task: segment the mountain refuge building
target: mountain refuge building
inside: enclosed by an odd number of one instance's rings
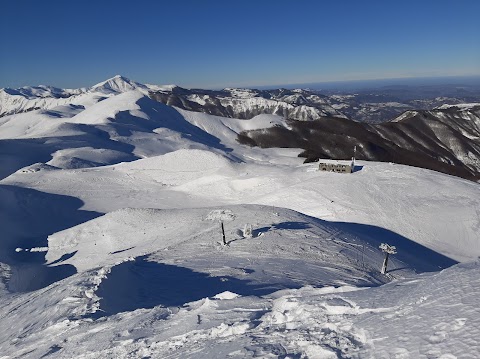
[[[321,171],[331,172],[344,173],[353,173],[355,169],[355,163],[356,147],[355,145],[353,152],[353,156],[350,164],[346,164],[331,162],[319,162],[319,165],[318,170]]]
[[[319,170],[322,171],[332,172],[343,173],[351,173],[353,172],[353,168],[351,164],[328,163],[326,163],[320,162],[319,165]]]

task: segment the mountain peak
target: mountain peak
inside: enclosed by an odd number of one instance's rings
[[[141,88],[141,89],[145,88],[145,85],[135,82],[121,75],[116,75],[111,78],[97,84],[91,87],[91,90],[94,91],[108,93],[119,93]]]

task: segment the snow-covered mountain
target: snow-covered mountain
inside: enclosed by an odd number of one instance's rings
[[[246,133],[268,133],[267,127],[294,132],[293,124],[274,114],[261,114],[245,120],[185,110],[160,103],[147,95],[153,86],[139,85],[118,77],[68,97],[83,99],[81,103],[68,102],[54,107],[54,95],[47,95],[47,108],[0,117],[0,228],[0,325],[0,347],[7,358],[126,358],[130,357],[173,358],[240,358],[297,357],[301,358],[478,357],[480,349],[475,340],[480,328],[479,235],[480,184],[418,167],[358,160],[354,174],[341,174],[318,171],[316,163],[303,163],[299,148],[263,148],[242,145],[237,139]],[[476,128],[475,105],[458,108],[443,108],[426,113],[429,122],[437,112],[445,115],[444,122],[466,115],[472,120],[471,128],[458,124],[458,130],[471,135]],[[385,255],[379,248],[381,242],[396,246],[397,253],[390,257],[386,275],[379,272]],[[407,127],[423,112],[410,113],[395,123]],[[350,120],[330,118],[332,126]],[[304,124],[324,123],[320,120],[298,122]],[[168,92],[173,86],[154,89]]]
[[[88,90],[91,92],[99,92],[109,94],[114,93],[112,94],[117,94],[128,91],[141,89],[142,90],[147,91],[149,90],[147,86],[133,81],[120,75],[114,77],[105,81],[99,83],[93,86]]]
[[[367,124],[349,120],[338,109],[356,105],[347,105],[344,101],[358,103],[358,95],[338,95],[324,96],[308,90],[269,90],[225,89],[220,91],[187,89],[172,85],[164,86],[144,85],[120,76],[116,76],[87,89],[63,90],[50,87],[25,88],[17,90],[4,89],[0,96],[0,113],[16,113],[36,109],[48,110],[59,105],[64,105],[78,112],[110,97],[133,90],[160,102],[180,109],[239,119],[250,119],[257,116],[270,115],[279,116],[271,125],[266,124],[264,128],[273,127],[269,132],[255,128],[239,134],[238,141],[251,145],[301,148],[305,150],[302,155],[310,161],[320,158],[345,159],[351,157],[353,146],[358,145],[358,155],[360,159],[393,162],[427,168],[473,180],[480,179],[480,106],[473,104],[468,107],[440,107],[429,110],[410,110],[410,105],[399,106],[407,110],[391,121],[380,124]],[[375,105],[398,109],[397,103],[392,101],[383,103],[378,100]],[[364,94],[365,105],[375,100]],[[12,117],[4,116],[0,122],[9,123]]]
[[[400,87],[358,90],[357,92],[348,92],[325,90],[297,89],[293,90],[281,89],[263,90],[235,89],[229,88],[219,91],[214,91],[198,89],[187,89],[176,87],[152,90],[152,96],[161,102],[188,110],[203,112],[227,117],[244,118],[249,118],[259,113],[274,113],[293,120],[317,120],[324,117],[347,118],[358,122],[371,123],[382,123],[387,122],[408,110],[430,110],[445,104],[454,105],[469,102],[480,102],[480,88],[468,88],[452,85],[443,87]]]
[[[313,92],[299,89],[295,90],[280,89],[274,90],[258,90],[227,88],[220,91],[216,91],[196,89],[186,89],[178,87],[174,87],[170,89],[152,91],[151,97],[163,103],[181,108],[186,110],[203,112],[214,115],[244,119],[249,119],[260,114],[274,114],[286,118],[304,121],[318,120],[323,117],[332,117],[347,118],[344,114],[332,107],[328,98]]]
[[[431,110],[444,104],[451,105],[455,105],[465,103],[480,103],[480,86],[478,81],[470,83],[464,83],[460,80],[455,81],[451,79],[442,84],[406,85],[399,85],[375,87],[359,88],[352,90],[324,89],[320,91],[331,99],[334,107],[339,109],[351,119],[361,122],[374,123],[380,123],[388,121],[398,116],[402,113],[408,110]]]
[[[480,102],[480,95],[477,88],[470,88],[463,86],[405,87],[401,86],[359,90],[355,92],[347,92],[328,90],[321,91],[304,89],[289,90],[285,89],[259,90],[231,88],[216,90],[188,89],[173,85],[158,85],[142,84],[118,75],[89,88],[73,89],[60,89],[49,86],[25,87],[17,89],[0,89],[0,116],[28,111],[35,109],[45,109],[61,104],[81,104],[82,98],[77,95],[99,92],[100,97],[136,89],[150,93],[151,96],[160,102],[188,110],[202,112],[225,117],[250,118],[259,114],[276,114],[282,117],[298,120],[316,120],[322,117],[331,117],[348,118],[358,122],[377,123],[387,122],[408,110],[430,110],[445,104],[454,105],[470,102]]]
[[[320,158],[347,159],[353,155],[352,147],[357,146],[357,158],[374,161],[394,162],[431,169],[476,181],[480,180],[480,104],[471,104],[467,106],[446,106],[428,111],[407,111],[390,122],[379,124],[369,124],[334,118],[324,118],[311,122],[289,121],[284,127],[276,127],[266,130],[255,130],[242,132],[238,139],[243,143],[254,146],[269,147],[288,147],[301,148],[305,150],[302,154],[309,161],[315,161]]]
[[[49,86],[25,87],[17,89],[12,89],[8,88],[0,89],[0,117],[39,109],[45,110],[62,105],[89,105],[97,102],[109,96],[136,89],[148,93],[149,87],[145,85],[132,81],[122,76],[118,75],[114,77],[99,83],[89,88],[71,89],[61,89]],[[156,87],[151,88],[156,89]]]

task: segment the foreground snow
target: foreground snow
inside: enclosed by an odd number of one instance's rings
[[[422,169],[386,163],[357,163],[356,172],[346,175],[316,171],[316,164],[302,164],[298,150],[248,148],[237,144],[236,135],[243,130],[284,124],[278,116],[258,116],[250,120],[230,119],[174,109],[149,99],[140,85],[116,78],[71,96],[90,94],[85,104],[70,104],[3,117],[0,121],[2,144],[0,183],[0,225],[3,233],[0,248],[0,324],[1,358],[31,357],[86,358],[141,357],[164,358],[275,358],[432,358],[479,357],[480,293],[479,184]],[[383,241],[396,246],[399,252],[390,259],[387,275],[379,273],[384,254],[378,248]],[[222,245],[221,221],[224,225],[227,245]],[[91,94],[102,94],[102,102]]]
[[[151,257],[121,264],[109,273],[102,270],[77,275],[26,296],[6,296],[2,310],[2,322],[7,323],[10,330],[2,332],[2,354],[6,357],[40,357],[44,355],[61,358],[111,358],[115,357],[190,358],[256,357],[361,358],[434,358],[479,357],[480,349],[477,339],[479,334],[480,263],[456,265],[439,273],[395,281],[378,288],[363,288],[348,286],[316,288],[308,285],[298,289],[287,289],[260,296],[247,293],[243,295],[224,289],[234,287],[232,276],[208,275],[174,266],[160,265]],[[98,315],[86,314],[90,308],[80,290],[97,285],[102,277],[99,293],[105,296]],[[165,306],[161,302],[171,300],[175,295],[178,302]],[[157,306],[145,301],[157,299]],[[190,295],[198,291],[198,301]],[[149,304],[148,309],[140,309],[145,304]],[[183,304],[188,297],[193,300]]]
[[[167,210],[127,209],[119,210],[51,236],[47,258],[52,264],[49,269],[75,266],[79,273],[39,290],[23,294],[3,294],[0,314],[3,322],[10,330],[1,333],[2,354],[7,357],[40,357],[44,355],[61,358],[166,357],[188,358],[223,357],[290,357],[303,356],[311,358],[362,357],[425,357],[446,358],[479,356],[480,348],[475,338],[479,335],[480,262],[459,264],[443,271],[416,275],[407,269],[411,264],[392,259],[389,276],[383,276],[377,271],[383,257],[375,246],[333,224],[283,209],[249,205],[214,209]],[[228,246],[221,245],[220,219],[225,223]],[[253,224],[253,238],[242,236],[245,222]],[[395,277],[399,279],[379,287]]]

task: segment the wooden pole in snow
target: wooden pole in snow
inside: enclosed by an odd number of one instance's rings
[[[221,221],[221,225],[222,233],[223,244],[226,245],[227,243],[226,244],[226,239],[225,234],[223,221]]]
[[[383,262],[382,266],[381,273],[384,274],[386,273],[387,269],[389,254],[388,252],[385,252],[386,255]]]

